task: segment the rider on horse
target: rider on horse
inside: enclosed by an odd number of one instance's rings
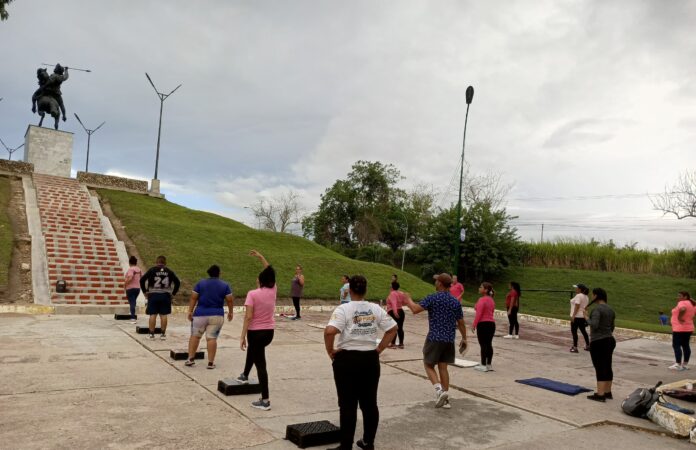
[[[63,121],[66,121],[66,114],[61,92],[60,89],[62,82],[67,80],[69,78],[68,67],[63,68],[60,64],[57,64],[54,69],[54,73],[49,76],[46,69],[38,69],[37,74],[38,82],[40,87],[36,90],[32,97],[33,106],[31,111],[36,112],[36,103],[43,97],[48,97],[54,99],[63,115]],[[57,127],[57,119],[56,121],[56,129]],[[41,107],[39,111],[41,114]]]

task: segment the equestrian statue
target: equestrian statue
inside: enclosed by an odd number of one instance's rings
[[[60,88],[62,83],[69,78],[68,67],[63,67],[58,63],[54,69],[54,73],[49,75],[46,68],[38,68],[37,75],[39,87],[32,96],[32,112],[37,113],[38,106],[38,113],[41,117],[38,126],[42,126],[43,122],[46,112],[55,119],[54,128],[58,130],[59,119],[61,112],[63,121],[66,121],[66,113]]]

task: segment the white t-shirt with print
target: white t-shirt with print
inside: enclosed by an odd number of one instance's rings
[[[580,305],[576,314],[575,315],[576,318],[584,318],[584,311],[588,305],[589,301],[588,296],[582,293],[578,293],[577,295],[570,300],[570,315],[574,314],[575,305]]]
[[[353,301],[338,306],[334,311],[328,325],[337,328],[340,332],[337,340],[336,349],[345,350],[355,350],[366,351],[375,350],[377,346],[377,330],[387,331],[396,326],[396,322],[378,305],[364,301]]]

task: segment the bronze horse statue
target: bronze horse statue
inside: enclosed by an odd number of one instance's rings
[[[54,118],[54,129],[58,129],[60,113],[62,112],[64,122],[66,118],[65,110],[60,90],[60,86],[63,81],[67,80],[68,76],[67,69],[57,65],[53,75],[48,75],[46,68],[41,68],[37,70],[37,75],[39,87],[32,96],[32,112],[37,113],[38,106],[38,113],[41,117],[38,126],[42,126],[45,115],[47,113]]]

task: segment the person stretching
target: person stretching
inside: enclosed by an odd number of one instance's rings
[[[477,302],[475,306],[476,315],[472,327],[476,334],[480,346],[481,358],[481,363],[473,368],[476,370],[484,372],[493,371],[492,367],[493,347],[492,342],[494,335],[496,326],[494,318],[495,304],[493,298],[495,294],[491,283],[483,282],[479,288],[479,292],[482,296]]]

